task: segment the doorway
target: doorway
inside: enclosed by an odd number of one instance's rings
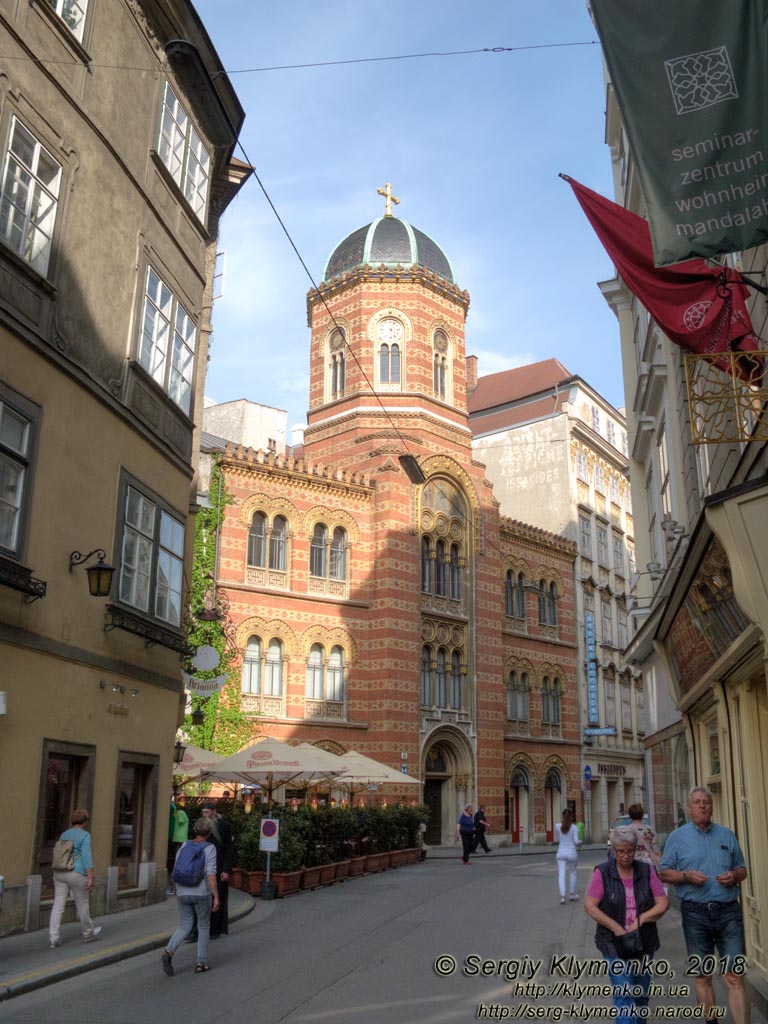
[[[426,843],[430,845],[440,845],[442,837],[442,788],[445,780],[430,778],[425,781],[424,790],[424,802],[430,812],[425,836]]]

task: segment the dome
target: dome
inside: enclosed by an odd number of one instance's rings
[[[349,234],[334,250],[327,262],[323,276],[323,282],[366,263],[373,266],[386,265],[421,266],[454,283],[454,275],[449,261],[440,247],[428,236],[403,220],[390,216],[385,216]]]

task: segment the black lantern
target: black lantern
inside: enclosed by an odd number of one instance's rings
[[[186,746],[179,740],[177,740],[174,749],[174,764],[179,766],[182,762],[186,751]]]
[[[191,711],[191,721],[193,726],[202,726],[205,721],[205,713],[203,709],[199,707],[196,708]]]
[[[98,561],[86,569],[90,595],[97,597],[108,597],[111,591],[112,579],[115,571],[114,567],[105,562],[106,552],[102,549],[95,549],[85,556],[78,551],[71,552],[69,570],[71,573],[73,568],[86,562],[96,554]]]

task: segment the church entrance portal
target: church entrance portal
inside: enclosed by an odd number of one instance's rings
[[[440,845],[442,834],[442,788],[445,780],[439,779],[427,779],[424,788],[424,802],[429,810],[429,816],[425,838],[426,843],[430,845]]]

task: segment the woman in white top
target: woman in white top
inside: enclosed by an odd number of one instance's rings
[[[575,824],[573,823],[571,811],[567,808],[563,811],[561,823],[555,825],[554,833],[558,846],[556,857],[558,869],[558,880],[560,896],[560,904],[566,904],[566,872],[569,873],[570,900],[574,901],[579,898],[576,892],[576,879],[578,859],[577,848],[580,842]]]

